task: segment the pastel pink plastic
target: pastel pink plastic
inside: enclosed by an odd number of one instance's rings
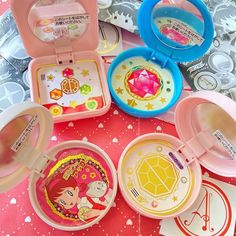
[[[93,60],[97,63],[98,71],[101,81],[101,85],[104,101],[104,106],[101,108],[94,111],[83,111],[53,117],[55,122],[61,122],[98,116],[105,114],[109,110],[111,103],[111,98],[107,84],[105,68],[101,57],[95,51],[98,45],[98,27],[97,0],[78,0],[80,1],[71,0],[68,4],[66,0],[64,4],[53,5],[53,13],[50,5],[45,7],[37,6],[37,12],[32,6],[38,1],[30,0],[12,0],[11,5],[12,11],[25,47],[28,54],[34,58],[29,65],[31,90],[31,97],[32,101],[40,104],[39,87],[37,80],[36,72],[42,65],[57,64],[61,59],[69,62],[68,55],[73,61],[84,60]],[[36,37],[28,22],[34,22],[38,15],[45,17],[52,16],[50,15],[58,16],[68,14],[72,15],[73,14],[80,14],[87,13],[90,17],[90,22],[82,35],[76,38],[68,39],[68,38],[51,41],[52,42],[42,41]],[[31,8],[33,12],[29,15]],[[78,5],[82,7],[78,10]],[[58,55],[60,55],[60,60],[58,56]]]
[[[86,111],[58,116],[59,117],[54,117],[54,121],[55,123],[62,122],[79,119],[84,119],[86,118],[99,116],[104,114],[109,110],[111,103],[111,99],[108,87],[107,85],[105,67],[104,69],[104,64],[100,56],[94,51],[88,51],[84,52],[78,52],[74,53],[74,57],[75,61],[80,60],[88,60],[88,57],[90,60],[94,60],[97,62],[98,70],[100,74],[101,81],[104,98],[104,104],[103,108],[93,111]],[[45,64],[56,64],[57,62],[57,58],[56,54],[51,56],[43,57],[32,60],[29,66],[29,70],[31,71],[31,77],[30,81],[31,93],[31,98],[33,102],[39,103],[40,100],[37,80],[36,76],[36,72],[40,65]]]
[[[28,18],[30,10],[34,3],[37,3],[37,1],[31,0],[11,0],[11,6],[12,12],[17,23],[18,29],[23,41],[25,47],[27,52],[30,56],[34,58],[46,56],[55,54],[55,49],[54,42],[44,42],[37,38],[33,33],[30,27],[28,22]],[[93,51],[97,48],[99,40],[98,39],[98,28],[97,0],[80,0],[79,2],[84,8],[86,12],[90,15],[91,19],[91,23],[87,25],[87,29],[83,35],[75,39],[69,41],[72,52],[85,51],[89,50]],[[73,13],[72,8],[73,10],[73,3],[68,4],[60,5],[55,11],[55,5],[53,8],[54,12],[52,13],[56,16],[68,12]],[[68,47],[68,39],[60,42],[60,43]],[[46,17],[48,12],[45,12],[45,6],[43,13]],[[50,12],[50,7],[48,7],[48,11]],[[34,19],[29,19],[30,20]]]
[[[216,141],[213,136],[213,135],[208,133],[203,130],[199,140],[201,140],[201,142],[194,138],[197,135],[193,124],[198,125],[195,122],[197,117],[193,117],[194,111],[198,105],[206,103],[214,104],[218,107],[222,109],[226,113],[236,122],[236,105],[234,101],[227,97],[223,95],[216,92],[206,91],[202,91],[200,92],[194,93],[190,96],[184,99],[177,105],[175,118],[176,128],[180,138],[184,143],[191,142],[192,149],[195,151],[198,156],[199,161],[201,165],[213,172],[219,175],[230,177],[236,177],[236,161],[232,158],[227,158],[227,153],[218,152],[213,150]]]
[[[194,182],[193,191],[186,202],[180,210],[167,216],[163,216],[155,217],[150,213],[141,209],[141,208],[132,203],[128,197],[127,196],[124,184],[123,178],[122,176],[128,174],[120,167],[122,167],[122,163],[124,158],[126,154],[131,148],[133,146],[138,143],[143,142],[150,140],[161,140],[166,141],[172,144],[174,149],[178,150],[179,148],[183,146],[183,142],[177,138],[173,136],[165,134],[161,134],[151,133],[149,134],[143,135],[137,138],[130,143],[128,145],[124,150],[121,155],[118,167],[118,181],[121,192],[128,205],[134,210],[144,216],[155,219],[162,219],[176,217],[191,207],[196,200],[200,192],[202,180],[202,175],[200,166],[198,161],[196,160],[192,162],[189,166],[193,174],[194,180]]]

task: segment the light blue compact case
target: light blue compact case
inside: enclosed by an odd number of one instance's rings
[[[133,116],[146,118],[155,117],[165,112],[175,105],[181,95],[182,87],[182,76],[177,64],[179,62],[187,62],[195,60],[204,55],[210,47],[213,40],[214,30],[212,19],[210,14],[207,8],[201,0],[162,0],[145,0],[141,6],[138,15],[138,21],[140,36],[148,47],[139,47],[130,49],[120,54],[112,63],[108,72],[108,84],[113,98],[116,104],[125,112]]]

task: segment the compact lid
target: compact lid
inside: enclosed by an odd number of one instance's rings
[[[185,144],[179,151],[184,154],[188,162],[198,158],[199,162],[206,168],[219,175],[231,177],[236,177],[236,105],[234,101],[224,95],[211,91],[202,91],[195,93],[191,96],[184,99],[177,105],[175,118],[177,131],[181,139]]]
[[[207,8],[201,0],[157,0],[149,1],[151,0],[145,0],[141,6],[138,16],[139,33],[147,46],[166,55],[177,62],[183,62],[192,61],[204,55],[210,47],[213,40],[214,30],[212,19]]]
[[[95,50],[98,45],[98,31],[97,0],[91,0],[90,1],[84,0],[21,0],[23,1],[14,0],[11,3],[12,11],[25,47],[28,54],[34,58],[43,56],[54,55],[57,53],[78,52],[78,51]]]
[[[35,171],[40,173],[40,167],[46,163],[48,159],[46,157],[41,160],[42,151],[48,146],[52,132],[53,124],[53,120],[48,110],[39,105],[29,102],[25,102],[25,103],[14,105],[0,114],[0,193],[5,192],[14,187],[22,181],[34,169]]]

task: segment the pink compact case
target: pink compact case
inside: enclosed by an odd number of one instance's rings
[[[185,211],[194,204],[199,194],[202,181],[202,174],[200,165],[213,172],[221,176],[236,177],[236,107],[234,101],[218,93],[202,91],[203,92],[197,92],[181,101],[176,107],[175,121],[179,139],[175,137],[165,134],[147,134],[137,138],[128,145],[123,152],[120,159],[118,169],[118,181],[122,194],[129,205],[136,211],[145,216],[156,219],[162,219],[177,216]]]
[[[87,142],[77,141],[68,141],[57,145],[45,151],[50,140],[52,132],[53,120],[48,110],[40,105],[29,102],[16,105],[8,109],[0,115],[0,193],[6,192],[14,187],[30,175],[29,186],[29,194],[31,203],[35,211],[40,218],[49,225],[58,229],[69,231],[81,230],[89,227],[100,221],[107,213],[113,204],[117,190],[117,179],[115,167],[109,157],[105,152],[95,145]]]
[[[31,62],[29,67],[31,86],[31,95],[32,101],[44,106],[48,109],[53,116],[55,122],[60,122],[97,116],[102,115],[110,109],[111,100],[106,78],[104,66],[102,59],[95,51],[98,45],[98,32],[97,1],[95,0],[25,0],[20,1],[14,0],[11,3],[12,12],[14,16],[27,53],[34,58]]]

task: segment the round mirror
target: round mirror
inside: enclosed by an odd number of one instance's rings
[[[48,42],[52,42],[61,39],[74,39],[82,36],[86,30],[87,26],[90,21],[90,16],[87,14],[85,9],[78,0],[39,0],[31,7],[28,18],[28,23],[32,31],[37,38],[43,41]]]
[[[165,45],[178,49],[190,47],[197,45],[201,45],[204,41],[203,35],[204,33],[204,21],[202,16],[198,9],[191,3],[185,0],[162,0],[156,4],[152,12],[152,28],[155,34]]]
[[[227,159],[231,160],[236,158],[236,135],[235,137],[236,129],[236,124],[234,119],[227,113],[218,106],[214,104],[210,103],[204,103],[197,106],[194,111],[192,115],[192,126],[197,134],[203,131],[212,134],[212,138],[215,142],[215,144],[211,151],[213,153],[220,159]]]
[[[33,132],[29,133],[29,135],[25,136],[26,138],[23,143],[23,133],[26,129],[28,125],[34,120],[34,117],[29,115],[24,115],[13,120],[0,131],[0,178],[7,176],[11,174],[19,168],[20,164],[17,162],[17,158],[19,158],[18,151],[21,151],[23,148],[30,147],[30,148],[35,147],[39,137],[39,127],[38,123],[33,129]]]

